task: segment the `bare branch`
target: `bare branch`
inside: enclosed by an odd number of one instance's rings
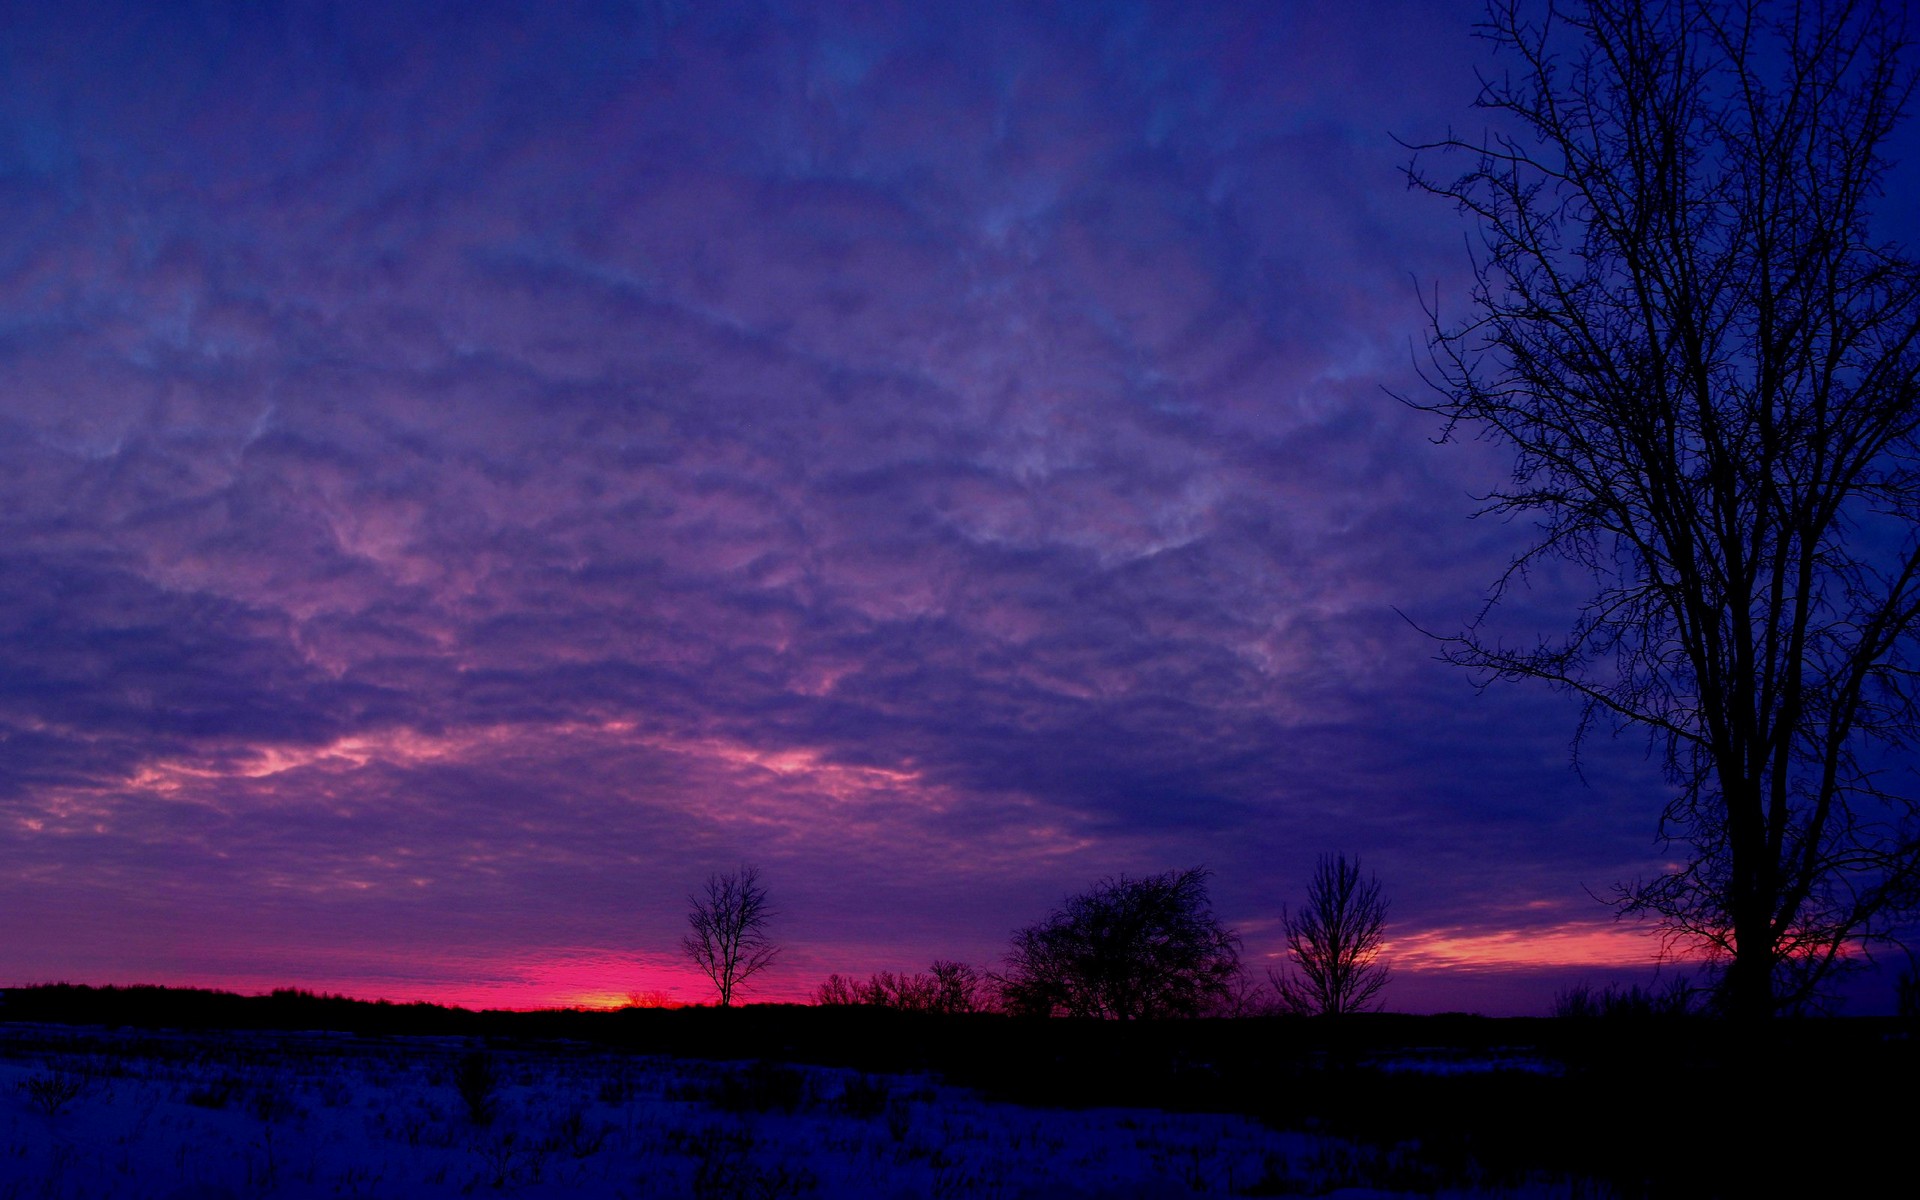
[[[1496,582],[1478,620],[1446,641],[1442,657],[1488,680],[1544,681],[1585,701],[1582,732],[1598,717],[1653,734],[1675,793],[1661,815],[1661,835],[1687,852],[1679,870],[1622,889],[1621,910],[1658,917],[1673,946],[1696,945],[1726,955],[1730,1004],[1748,1016],[1803,1002],[1854,946],[1878,939],[1915,907],[1920,806],[1879,786],[1869,754],[1912,746],[1917,727],[1914,654],[1920,606],[1920,270],[1902,249],[1873,242],[1868,217],[1886,167],[1885,146],[1915,88],[1898,14],[1872,2],[1773,7],[1715,1],[1657,6],[1614,0],[1545,7],[1497,0],[1480,30],[1514,69],[1484,78],[1478,103],[1503,127],[1476,144],[1452,135],[1415,150],[1420,157],[1464,155],[1466,168],[1451,180],[1412,164],[1409,185],[1452,202],[1479,227],[1468,321],[1448,326],[1432,301],[1427,380],[1437,398],[1411,404],[1444,420],[1443,441],[1469,428],[1514,450],[1511,478],[1485,498],[1483,513],[1534,518],[1541,534]],[[1493,632],[1501,603],[1549,558],[1586,570],[1594,588],[1562,635],[1517,648]]]
[[[1286,913],[1283,920],[1294,974],[1268,973],[1283,1006],[1301,1014],[1332,1016],[1368,1011],[1376,1006],[1376,997],[1391,977],[1389,969],[1379,958],[1387,908],[1377,878],[1361,875],[1360,862],[1342,854],[1320,856],[1304,908]]]
[[[743,865],[734,873],[709,875],[702,893],[689,897],[688,921],[692,931],[682,939],[682,949],[712,982],[722,1008],[731,1005],[737,991],[753,976],[773,962],[779,950],[766,934],[774,915],[755,867]]]

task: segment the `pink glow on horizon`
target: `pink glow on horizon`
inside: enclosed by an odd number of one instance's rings
[[[1650,834],[1664,784],[1637,744],[1590,742],[1578,775],[1565,762],[1578,708],[1527,688],[1473,692],[1421,636],[1472,615],[1524,531],[1467,517],[1509,463],[1492,444],[1432,445],[1435,427],[1401,403],[1425,327],[1411,279],[1462,296],[1461,221],[1405,187],[1403,145],[1473,117],[1479,1],[1353,7],[1227,4],[543,5],[474,0],[452,21],[429,5],[246,5],[244,17],[152,4],[138,20],[77,21],[65,6],[27,6],[7,31],[15,71],[0,88],[0,293],[16,336],[0,337],[0,550],[0,982],[137,980],[512,1007],[622,1003],[630,991],[701,1002],[711,991],[678,954],[689,897],[710,873],[753,863],[769,883],[783,956],[746,998],[799,1002],[827,975],[924,970],[937,957],[995,967],[1011,933],[1101,878],[1201,865],[1257,976],[1322,851],[1360,854],[1392,898],[1393,1006],[1527,1009],[1554,973],[1653,971],[1658,942],[1604,921],[1583,887],[1662,871]]]
[[[645,964],[633,958],[584,950],[572,955],[531,955],[489,963],[457,958],[438,963],[426,958],[412,963],[395,962],[379,974],[321,972],[290,977],[259,973],[144,972],[124,979],[41,979],[9,981],[16,986],[47,982],[124,986],[143,985],[206,989],[258,996],[289,988],[359,1000],[403,1004],[421,1002],[475,1010],[496,1009],[523,1011],[559,1008],[613,1009],[629,1006],[638,995],[650,1006],[675,1007],[712,1003],[712,985],[686,963]],[[749,1001],[798,1000],[802,995],[750,993]],[[453,977],[454,971],[472,972],[467,979]]]
[[[1383,955],[1398,969],[1411,972],[1473,971],[1549,968],[1640,968],[1659,958],[1659,934],[1646,928],[1603,921],[1573,921],[1535,928],[1470,929],[1457,926],[1396,937],[1384,947]]]

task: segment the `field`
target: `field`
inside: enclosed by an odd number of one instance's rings
[[[474,1049],[461,1039],[365,1038],[322,1034],[133,1034],[39,1026],[0,1029],[0,1197],[233,1196],[467,1196],[501,1192],[526,1196],[737,1197],[1143,1197],[1316,1194],[1354,1183],[1422,1179],[1397,1157],[1317,1134],[1275,1132],[1246,1117],[1133,1109],[1057,1110],[996,1103],[921,1076],[875,1075],[846,1069],[672,1059],[563,1046]]]
[[[1298,1023],[1176,1022],[1148,1037],[1111,1026],[1027,1026],[995,1019],[943,1026],[881,1013],[796,1011],[712,1013],[494,1015],[492,1031],[429,1033],[360,1029],[150,1028],[24,1020],[0,1024],[0,1200],[100,1197],[752,1197],[1148,1197],[1316,1195],[1589,1196],[1737,1193],[1740,1175],[1714,1155],[1661,1156],[1646,1147],[1671,1145],[1647,1112],[1621,1111],[1613,1085],[1562,1038],[1498,1044],[1551,1025],[1405,1019],[1335,1042]],[[1255,1104],[1240,1073],[1215,1061],[1221,1047],[1261,1034],[1272,1095]],[[818,1060],[929,1058],[928,1046],[959,1048],[950,1070],[882,1070]],[[1632,1076],[1646,1087],[1696,1088],[1711,1080],[1684,1064],[1665,1080]],[[360,1016],[399,1025],[433,1016],[359,1006]],[[1828,1175],[1872,1168],[1873,1154],[1855,1152]],[[752,1054],[713,1057],[714,1042],[739,1039]],[[675,1042],[671,1055],[643,1045]]]

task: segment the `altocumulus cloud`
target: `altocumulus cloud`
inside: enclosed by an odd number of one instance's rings
[[[1472,97],[1468,15],[1410,3],[1339,18],[1276,5],[204,5],[45,6],[9,35],[0,103],[0,797],[10,975],[325,986],[529,1004],[671,982],[684,893],[710,868],[759,861],[783,909],[788,995],[827,972],[996,954],[1008,929],[1097,875],[1205,862],[1257,959],[1320,849],[1356,849],[1383,873],[1408,941],[1566,927],[1595,916],[1581,888],[1647,868],[1650,775],[1630,752],[1587,790],[1566,771],[1568,713],[1536,696],[1473,699],[1394,609],[1442,627],[1469,612],[1515,534],[1467,524],[1468,491],[1498,459],[1427,444],[1434,431],[1382,391],[1408,388],[1419,314],[1408,278],[1451,278],[1458,228],[1402,192],[1392,131],[1428,132]]]

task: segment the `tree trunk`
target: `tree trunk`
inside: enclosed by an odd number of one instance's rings
[[[1727,1015],[1738,1024],[1756,1024],[1770,1020],[1775,1014],[1772,972],[1772,951],[1765,931],[1766,923],[1763,917],[1758,923],[1736,920],[1735,951],[1725,979]]]

